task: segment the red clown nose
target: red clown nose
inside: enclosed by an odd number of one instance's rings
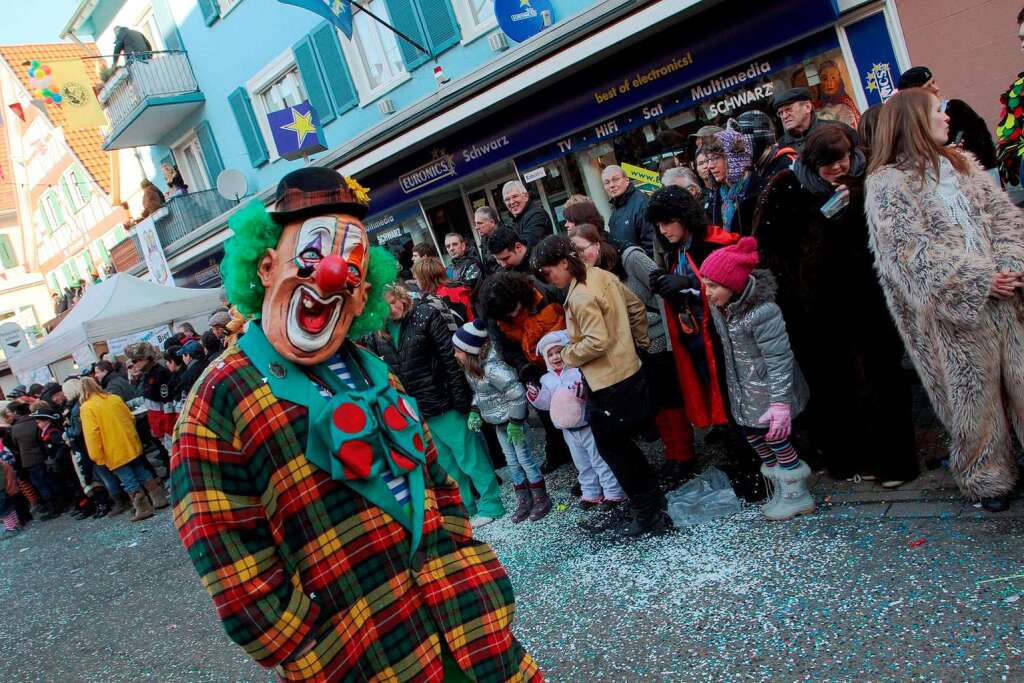
[[[336,254],[331,254],[322,258],[316,267],[315,274],[315,280],[318,287],[323,294],[328,295],[339,293],[345,290],[348,274],[348,269],[346,261]]]

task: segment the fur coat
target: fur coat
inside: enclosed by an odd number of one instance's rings
[[[870,230],[870,243],[888,304],[938,416],[951,434],[950,468],[962,491],[973,499],[1008,494],[1014,487],[1018,471],[1012,454],[1007,413],[1011,413],[1018,436],[1024,437],[1024,302],[1020,290],[1009,300],[989,297],[991,281],[997,272],[1024,272],[1024,216],[982,170],[972,163],[969,173],[956,175],[975,229],[970,235],[961,223],[952,220],[933,180],[921,183],[914,174],[888,165],[868,178],[866,207]]]

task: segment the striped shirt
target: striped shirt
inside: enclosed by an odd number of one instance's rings
[[[394,475],[387,466],[383,471],[381,476],[391,492],[400,504],[409,505],[411,498],[410,491],[407,479],[404,475]],[[356,387],[351,374],[344,360],[335,355],[328,363],[329,369],[350,388],[355,389]],[[331,398],[331,394],[325,387],[318,385],[321,395],[327,398]]]

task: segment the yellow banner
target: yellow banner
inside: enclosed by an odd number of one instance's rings
[[[82,60],[52,61],[48,64],[52,71],[53,82],[58,86],[61,97],[59,105],[66,116],[67,122],[65,127],[68,131],[109,125],[93,89],[93,80],[88,76]]]
[[[621,166],[627,178],[631,179],[637,188],[643,192],[648,194],[661,187],[660,176],[657,171],[651,171],[645,168],[622,162]]]

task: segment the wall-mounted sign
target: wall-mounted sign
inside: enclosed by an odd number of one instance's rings
[[[404,193],[409,194],[445,178],[453,176],[456,174],[454,156],[450,154],[446,154],[441,151],[429,162],[399,177],[399,185]]]
[[[317,113],[306,100],[294,106],[272,112],[267,115],[268,124],[272,132],[278,155],[284,159],[291,160],[304,157],[327,149]]]
[[[6,322],[0,325],[0,348],[2,348],[6,358],[10,358],[31,349],[25,331],[19,324],[12,322]]]
[[[868,106],[884,102],[896,92],[896,85],[901,71],[892,44],[884,13],[880,11],[844,27],[854,59],[853,71],[857,72]]]
[[[523,174],[523,182],[532,182],[540,179],[546,177],[546,169],[543,165],[537,168]]]
[[[545,28],[544,12],[548,13],[549,21],[553,16],[550,0],[494,0],[494,12],[500,27],[508,37],[517,42],[521,42],[537,34]]]

